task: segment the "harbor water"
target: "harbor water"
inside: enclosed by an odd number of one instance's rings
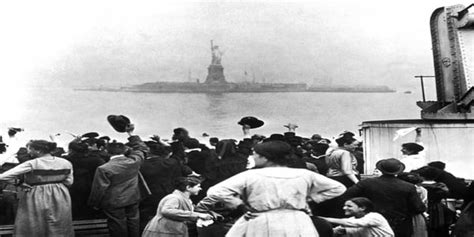
[[[267,135],[285,132],[283,125],[291,122],[300,125],[296,132],[303,137],[317,133],[325,137],[332,138],[345,129],[356,133],[361,123],[368,120],[399,119],[419,119],[419,108],[414,104],[422,97],[417,93],[406,94],[401,92],[389,93],[321,93],[315,92],[293,93],[240,93],[218,94],[139,93],[94,91],[78,91],[68,88],[39,89],[34,88],[17,93],[16,98],[9,98],[4,105],[4,113],[0,125],[5,131],[7,127],[20,127],[26,130],[20,135],[29,139],[48,139],[49,135],[58,135],[55,139],[62,146],[72,138],[68,133],[81,134],[92,131],[120,140],[126,139],[125,135],[114,132],[107,122],[106,117],[111,114],[122,114],[128,116],[136,125],[136,133],[143,136],[156,134],[164,138],[171,138],[173,128],[184,127],[190,131],[191,136],[199,138],[204,133],[221,138],[241,138],[242,133],[241,128],[237,123],[242,116],[255,116],[265,121],[265,126],[252,130],[253,133]]]

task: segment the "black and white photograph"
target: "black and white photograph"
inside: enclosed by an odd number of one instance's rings
[[[25,0],[0,3],[0,227],[0,236],[37,237],[101,236],[122,237],[341,237],[474,237],[474,2],[469,0],[397,1],[316,0],[312,1],[193,1],[111,0],[95,1]]]

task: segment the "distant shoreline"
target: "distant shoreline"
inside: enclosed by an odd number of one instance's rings
[[[81,91],[96,91],[119,92],[148,93],[262,93],[285,92],[308,92],[331,93],[393,93],[397,91],[386,86],[377,86],[373,87],[365,86],[348,87],[344,86],[312,86],[308,87],[303,83],[298,84],[276,83],[229,83],[217,84],[195,83],[180,83],[158,82],[156,83],[147,83],[129,87],[113,88],[104,87],[88,88],[74,88],[74,90]]]

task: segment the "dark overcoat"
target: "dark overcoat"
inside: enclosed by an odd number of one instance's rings
[[[371,200],[374,204],[375,210],[384,216],[388,221],[395,233],[395,237],[411,236],[412,231],[412,217],[417,214],[423,213],[426,209],[419,196],[414,185],[399,179],[394,176],[382,175],[381,177],[373,178],[369,178],[361,181],[349,188],[343,196],[347,199],[354,197],[365,197]]]

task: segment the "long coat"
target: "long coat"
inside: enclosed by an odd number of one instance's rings
[[[92,208],[86,205],[88,200],[95,172],[97,168],[105,163],[105,161],[99,157],[95,156],[91,156],[87,154],[73,153],[66,157],[72,164],[74,172],[74,182],[69,190],[71,195],[72,203],[72,212],[74,220],[82,219],[86,219],[91,218],[98,214],[98,212]]]
[[[140,170],[151,192],[151,195],[143,199],[140,203],[140,225],[143,229],[149,221],[156,215],[156,209],[162,198],[173,192],[176,178],[183,176],[182,166],[179,160],[175,157],[165,158],[167,157],[154,156],[146,158]]]

